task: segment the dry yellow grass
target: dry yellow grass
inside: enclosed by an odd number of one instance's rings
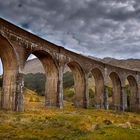
[[[46,108],[44,106],[44,97],[39,97],[36,93],[26,89],[25,98],[25,113],[20,113],[8,111],[0,111],[0,140],[8,139],[13,140],[11,139],[26,140],[65,140],[121,140],[119,139],[128,140],[138,140],[140,137],[140,114],[130,113],[123,113],[111,111],[98,110],[92,109],[78,109],[72,106],[70,102],[65,102],[65,108],[61,110],[56,108],[52,109]]]

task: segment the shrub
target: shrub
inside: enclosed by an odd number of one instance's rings
[[[66,72],[63,77],[63,86],[66,90],[66,88],[70,88],[74,85],[74,81],[72,72]]]
[[[70,98],[74,96],[74,90],[72,89],[65,89],[64,92],[64,98]]]
[[[44,96],[46,78],[45,74],[39,73],[34,74],[30,73],[28,75],[27,73],[24,77],[25,85],[25,87],[38,93],[38,95]],[[72,72],[66,72],[63,77],[63,87],[66,88],[70,88],[74,85],[74,81]],[[2,79],[0,76],[0,86],[2,86]]]
[[[95,93],[94,92],[90,87],[89,92],[89,98],[94,98],[95,97]]]
[[[39,96],[38,98],[37,96],[34,100],[34,102],[40,102]]]
[[[29,102],[33,102],[34,101],[32,95],[29,100]]]
[[[108,90],[108,95],[110,98],[113,94],[113,88],[111,87],[106,86],[106,87]]]
[[[106,119],[102,122],[107,125],[111,125],[112,123],[110,120]]]
[[[130,95],[130,87],[131,86],[127,85],[126,85],[125,89],[126,87],[126,92],[129,97]]]
[[[40,73],[33,74],[31,73],[26,75],[25,75],[24,79],[25,83],[25,87],[26,87],[31,90],[35,91],[40,95],[44,94],[45,88],[45,84],[46,78],[44,74]]]
[[[40,102],[40,101],[39,97],[36,97],[34,101],[36,102]]]

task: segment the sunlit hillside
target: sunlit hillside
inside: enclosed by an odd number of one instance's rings
[[[44,96],[39,96],[34,92],[30,90],[26,89],[25,98],[25,113],[19,113],[8,111],[0,111],[0,140],[10,140],[14,139],[19,140],[123,140],[138,140],[140,137],[140,114],[130,113],[122,113],[113,111],[109,111],[90,109],[78,109],[73,106],[71,102],[65,102],[65,108],[60,110],[56,108],[51,109],[47,108],[44,108]]]

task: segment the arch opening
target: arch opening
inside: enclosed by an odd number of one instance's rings
[[[138,107],[138,86],[136,80],[133,76],[129,75],[127,78],[125,84],[126,82],[126,110],[129,111],[137,111]]]
[[[38,58],[31,54],[28,58],[25,65],[24,70],[24,106],[25,110],[34,110],[39,109],[44,107],[45,101],[45,86],[46,78],[45,71],[42,64]]]
[[[74,79],[73,74],[70,68],[66,65],[63,72],[63,90],[64,96],[63,94],[64,102],[64,107],[66,107],[70,105],[73,105],[75,92],[74,87]]]
[[[113,72],[109,75],[109,76],[111,80],[112,86],[112,98],[111,96],[112,100],[111,98],[109,105],[109,109],[118,110],[122,110],[123,106],[122,96],[121,87],[121,81],[117,73]]]
[[[96,108],[104,108],[104,79],[101,71],[97,68],[93,69],[92,69],[90,74],[89,75],[88,82],[89,80],[89,93],[90,103],[88,103]]]
[[[86,102],[85,87],[86,86],[85,81],[85,75],[80,65],[76,62],[70,62],[64,67],[69,67],[70,71],[71,69],[72,74],[71,77],[73,74],[72,80],[73,78],[73,87],[74,85],[73,92],[74,95],[73,96],[73,101],[75,106],[78,107],[82,107],[86,108],[86,103],[88,102]]]
[[[50,54],[46,52],[42,51],[33,51],[31,56],[35,56],[32,58],[38,59],[38,60],[40,67],[39,69],[41,69],[42,73],[39,73],[35,75],[32,73],[34,71],[36,71],[34,67],[34,70],[30,70],[33,71],[31,72],[30,76],[33,78],[34,76],[34,81],[32,78],[32,81],[30,78],[32,84],[30,85],[27,85],[31,83],[27,83],[29,79],[28,78],[30,77],[23,77],[27,79],[25,79],[25,87],[30,86],[32,85],[32,89],[38,93],[40,95],[35,99],[41,102],[40,104],[41,108],[45,106],[46,107],[58,106],[59,105],[58,94],[58,72],[57,65],[56,65],[54,60]],[[30,101],[31,101],[35,100],[31,97]],[[26,65],[24,66],[24,70],[26,69]],[[38,84],[37,81],[35,79],[37,78],[38,80]],[[34,65],[35,68],[38,65]],[[28,61],[26,61],[26,63],[27,65]],[[25,106],[26,108],[26,103]],[[43,97],[40,97],[41,96]]]
[[[89,108],[94,108],[95,106],[95,94],[96,90],[95,85],[95,80],[91,72],[90,72],[88,76],[88,86],[89,100]]]

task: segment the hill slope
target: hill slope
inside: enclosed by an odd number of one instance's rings
[[[24,73],[26,74],[31,73],[35,74],[36,73],[45,73],[44,70],[44,69],[40,61],[41,60],[34,58],[36,59],[29,60],[27,61],[24,69]]]
[[[35,58],[31,60],[29,60],[27,61],[24,69],[24,73],[26,74],[30,73],[34,74],[39,73],[45,73],[44,70],[43,66],[39,59]],[[64,73],[68,71],[70,71],[69,67],[66,67],[64,71]]]
[[[119,60],[112,58],[106,57],[108,58],[100,59],[92,57],[89,57],[95,59],[99,61],[101,61],[105,63],[120,67],[129,69],[133,70],[140,71],[140,60],[138,59],[131,59],[123,60]],[[44,70],[42,65],[39,60],[35,58],[36,59],[33,59],[26,62],[28,63],[26,63],[24,71],[25,71],[25,74],[31,73],[35,74],[36,73],[44,73]],[[66,71],[64,72],[69,71],[71,70],[67,67],[65,70]]]
[[[120,67],[129,69],[137,71],[140,71],[140,60],[138,59],[133,59],[119,60],[112,58],[107,57],[107,58],[102,59],[101,61],[112,65]]]

